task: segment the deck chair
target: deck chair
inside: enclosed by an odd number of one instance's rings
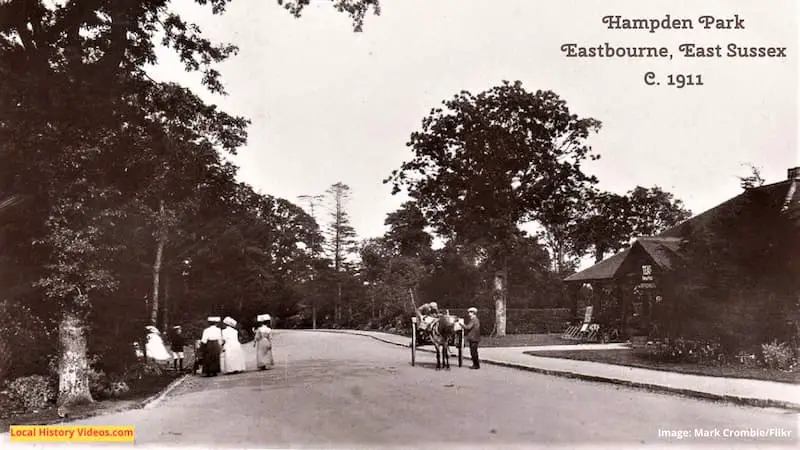
[[[571,325],[565,330],[561,337],[562,339],[569,340],[574,340],[578,334],[580,330],[581,327],[577,325]]]
[[[577,334],[577,338],[582,341],[592,341],[599,340],[600,332],[600,324],[592,323],[593,315],[593,306],[587,306],[586,308],[583,322]]]

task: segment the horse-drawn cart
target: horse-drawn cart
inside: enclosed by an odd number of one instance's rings
[[[416,361],[416,353],[417,347],[427,344],[432,344],[437,345],[433,341],[429,332],[420,328],[418,317],[411,317],[411,342],[410,346],[411,354],[411,365],[415,367]],[[458,366],[463,367],[463,352],[465,344],[465,336],[463,328],[460,325],[456,327],[456,331],[453,337],[445,348],[449,352],[449,345],[453,345],[457,348]]]

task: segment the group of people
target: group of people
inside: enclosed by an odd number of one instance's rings
[[[171,360],[175,371],[184,371],[183,363],[185,354],[184,349],[186,343],[181,326],[174,326],[168,336],[169,346],[169,351],[159,330],[155,326],[149,325],[145,328],[147,332],[145,348],[147,357],[159,363],[168,364]],[[139,352],[137,344],[133,346],[137,352],[137,356],[144,356],[138,354]]]
[[[471,369],[480,369],[480,363],[478,351],[478,347],[480,340],[480,322],[477,316],[478,310],[474,307],[468,308],[468,315],[469,321],[464,322],[462,318],[460,322],[462,327],[465,331],[465,339],[469,346],[472,363]],[[417,310],[417,314],[420,319],[420,328],[425,331],[430,331],[430,328],[440,315],[438,305],[435,301],[421,305]]]
[[[201,338],[197,343],[194,373],[201,367],[203,376],[216,376],[221,373],[228,374],[243,372],[246,368],[245,355],[239,337],[237,326],[238,322],[229,316],[222,319],[217,316],[208,317],[209,326],[203,330]],[[272,354],[272,333],[269,324],[271,317],[267,314],[257,316],[258,326],[254,329],[255,337],[253,344],[256,349],[256,358],[257,366],[261,371],[274,366],[274,361]]]

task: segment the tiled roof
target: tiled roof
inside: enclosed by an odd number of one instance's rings
[[[612,279],[615,275],[617,271],[630,252],[630,248],[625,250],[598,263],[582,271],[570,276],[565,279],[567,282],[582,281],[586,282],[599,280]]]
[[[640,237],[637,241],[642,247],[653,259],[660,267],[668,269],[672,267],[672,262],[679,253],[681,242],[681,238],[665,237]]]
[[[706,228],[724,213],[735,211],[745,203],[749,192],[756,192],[766,194],[768,200],[778,204],[783,204],[786,211],[800,224],[800,180],[784,180],[784,181],[750,189],[720,204],[669,229],[657,235],[657,237],[669,237],[682,238],[687,227],[697,228]]]
[[[629,248],[582,271],[567,277],[564,281],[571,282],[575,282],[579,281],[584,282],[606,280],[613,279],[634,247],[640,247],[652,258],[654,262],[663,268],[670,269],[672,264],[672,260],[677,254],[680,244],[680,239],[668,237],[639,237]]]

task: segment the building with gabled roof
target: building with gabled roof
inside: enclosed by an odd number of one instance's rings
[[[655,236],[639,237],[626,249],[588,268],[563,279],[576,299],[575,308],[592,305],[597,313],[606,312],[616,317],[618,325],[625,329],[632,317],[641,318],[645,324],[649,324],[655,306],[663,300],[659,283],[665,273],[671,270],[677,261],[681,259],[683,241],[696,233],[709,229],[718,220],[734,218],[752,201],[754,194],[763,203],[771,208],[779,208],[781,214],[785,214],[797,228],[800,240],[800,167],[789,169],[787,179],[780,182],[745,189],[742,193]],[[589,284],[593,293],[590,299],[579,299],[578,288]]]

